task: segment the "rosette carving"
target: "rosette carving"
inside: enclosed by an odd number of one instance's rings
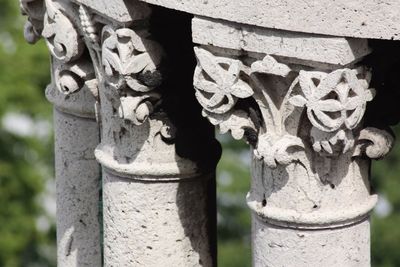
[[[356,129],[359,125],[365,112],[367,102],[372,100],[374,93],[373,89],[368,88],[370,75],[368,71],[364,70],[339,69],[330,73],[300,71],[295,83],[298,83],[301,89],[301,94],[294,95],[290,99],[290,103],[298,107],[305,107],[307,116],[313,127],[311,130],[311,137],[313,140],[313,148],[316,152],[329,154],[340,153],[345,153],[354,147],[354,138],[352,130]]]
[[[195,71],[195,76],[194,85],[196,89],[196,97],[205,110],[213,113],[220,114],[228,112],[235,104],[238,98],[246,98],[253,95],[253,89],[240,77],[242,66],[241,61],[223,57],[216,57],[206,50],[199,48],[195,48],[195,52],[198,60],[198,65]]]
[[[130,29],[124,28],[115,30],[110,26],[106,26],[103,31],[102,36],[102,61],[106,81],[110,88],[118,93],[119,97],[119,107],[117,107],[119,116],[123,119],[138,125],[142,124],[147,118],[153,110],[154,106],[159,102],[160,94],[153,90],[161,84],[161,75],[157,68],[161,62],[162,54],[162,50],[158,44],[146,38],[148,35],[147,31],[136,32]]]

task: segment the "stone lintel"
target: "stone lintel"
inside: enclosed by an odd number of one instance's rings
[[[400,1],[396,0],[372,0],[368,1],[360,0],[314,0],[298,1],[292,0],[288,1],[276,0],[186,0],[140,0],[144,2],[182,11],[197,15],[204,16],[269,28],[281,29],[291,31],[350,37],[363,38],[395,40],[400,40]],[[110,4],[116,0],[109,0]],[[94,2],[99,0],[92,0],[89,2]]]
[[[129,23],[136,20],[140,20],[146,18],[150,14],[150,10],[146,4],[139,2],[135,0],[71,0],[74,2],[85,5],[91,9],[95,12],[108,18],[120,23]]]
[[[338,37],[324,36],[320,35],[299,33],[280,30],[257,27],[220,20],[199,17],[195,17],[192,22],[193,40],[195,43],[243,51],[261,53],[272,55],[337,65],[346,65],[360,59],[371,52],[366,39],[361,39]]]

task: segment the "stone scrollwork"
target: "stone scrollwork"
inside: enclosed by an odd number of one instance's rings
[[[83,43],[72,21],[63,12],[61,7],[59,3],[52,0],[45,0],[46,8],[46,13],[44,19],[44,27],[41,35],[45,38],[50,51],[55,58],[62,61],[67,62],[79,58],[83,51]]]
[[[62,94],[67,95],[73,94],[78,92],[86,85],[95,96],[97,93],[97,82],[94,74],[92,65],[88,61],[80,60],[72,64],[68,63],[64,64],[56,63],[54,65],[54,72],[53,76],[54,82],[57,88]]]
[[[31,44],[35,43],[39,40],[42,33],[43,27],[43,21],[45,9],[43,0],[20,0],[20,7],[22,14],[28,16],[27,22],[25,23],[24,32],[25,39]]]
[[[44,38],[49,49],[52,55],[52,83],[46,88],[46,96],[57,108],[66,112],[85,117],[89,117],[93,116],[93,108],[95,100],[98,98],[98,85],[94,70],[92,61],[84,51],[83,41],[79,32],[79,26],[76,20],[75,11],[69,2],[54,0],[20,0],[20,7],[23,14],[29,16],[25,26],[25,37],[29,43],[35,43],[40,37]],[[86,106],[83,103],[94,103]]]
[[[44,37],[51,53],[55,58],[64,62],[69,62],[80,57],[83,51],[83,43],[74,24],[66,14],[63,6],[64,4],[59,1],[47,0],[20,0],[20,7],[23,14],[28,16],[28,20],[25,25],[24,35],[26,40],[30,43],[35,43],[40,37]]]

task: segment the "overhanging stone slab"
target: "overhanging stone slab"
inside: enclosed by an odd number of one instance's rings
[[[198,15],[216,18],[259,26],[294,31],[329,35],[355,37],[360,38],[370,38],[400,40],[400,1],[396,0],[371,0],[367,1],[361,0],[320,0],[312,1],[308,0],[302,1],[290,0],[286,1],[278,0],[250,0],[246,1],[238,0],[143,0],[141,1],[187,12]],[[117,0],[108,0],[107,4],[114,7]],[[99,0],[85,0],[94,3]]]
[[[247,25],[212,19],[196,17],[192,20],[193,41],[198,44],[209,45],[231,49],[281,56],[331,64],[341,65],[345,65],[357,60],[370,52],[366,39],[361,39],[316,35],[292,32],[251,26]]]
[[[122,23],[128,23],[132,21],[142,19],[146,17],[150,12],[147,6],[137,1],[121,0],[71,0],[74,2],[85,5],[89,7],[97,13],[116,21]]]

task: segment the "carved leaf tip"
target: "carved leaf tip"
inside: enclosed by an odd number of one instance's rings
[[[254,155],[259,159],[264,161],[269,168],[275,168],[279,165],[285,166],[297,161],[300,161],[305,147],[303,141],[299,137],[287,134],[280,137],[274,137],[268,134],[263,134],[260,138],[257,148],[254,151]]]
[[[394,145],[395,137],[390,133],[388,131],[372,127],[368,127],[361,130],[357,139],[357,144],[353,155],[354,157],[359,156],[365,155],[370,158],[378,160],[383,158],[390,152]]]

